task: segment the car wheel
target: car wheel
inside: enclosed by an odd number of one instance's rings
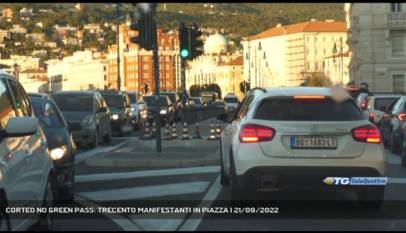
[[[72,168],[70,180],[72,184],[71,188],[65,189],[60,191],[59,194],[61,198],[62,201],[69,202],[73,202],[74,198],[74,192],[75,184],[74,177],[74,172],[73,168]]]
[[[396,143],[395,133],[393,132],[392,131],[390,142],[391,140],[390,145],[390,151],[395,154],[399,153],[399,145],[400,144]]]
[[[0,211],[0,231],[3,232],[7,231],[11,231],[10,223],[10,219],[9,218],[4,210]]]
[[[383,203],[384,199],[384,188],[378,188],[374,189],[371,189],[361,190],[357,192],[357,196],[358,202],[359,205],[368,208],[380,208]]]
[[[48,179],[44,196],[44,198],[42,206],[43,208],[47,208],[52,207],[54,199],[53,198],[52,178],[53,177],[49,176]],[[41,214],[38,221],[38,228],[42,231],[47,231],[52,230],[53,222],[53,221],[50,214],[49,214],[47,210],[46,213]]]
[[[406,141],[404,140],[402,140],[402,146],[400,154],[401,158],[401,163],[402,167],[406,167]]]
[[[225,173],[223,161],[222,156],[223,158],[222,153],[222,144],[220,140],[220,159],[221,163],[220,180],[220,184],[224,186],[230,185],[229,184],[229,180]]]
[[[98,146],[99,142],[99,133],[98,131],[100,130],[96,129],[93,139],[93,142],[90,144],[90,148],[96,148]]]
[[[104,140],[102,140],[106,143],[110,143],[111,141],[112,134],[111,127],[109,127],[109,129],[107,133],[104,137]]]

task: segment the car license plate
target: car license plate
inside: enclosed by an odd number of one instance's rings
[[[293,149],[336,149],[337,147],[337,138],[333,137],[310,137],[296,136],[292,136],[290,142],[292,150]]]

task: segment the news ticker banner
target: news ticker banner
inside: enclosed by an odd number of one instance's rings
[[[385,201],[381,208],[366,208],[357,204],[357,202],[353,200],[344,201],[340,200],[322,200],[316,201],[312,200],[300,201],[282,200],[284,201],[241,201],[235,202],[225,201],[205,202],[197,203],[193,201],[146,201],[134,203],[135,202],[111,202],[101,203],[91,206],[84,206],[76,203],[66,204],[60,203],[50,207],[7,206],[2,210],[13,218],[25,218],[47,213],[56,218],[92,218],[97,219],[104,215],[109,215],[113,218],[122,218],[129,216],[141,219],[176,219],[209,217],[214,218],[300,218],[325,219],[330,218],[353,219],[388,219],[393,218],[406,219],[406,201]]]

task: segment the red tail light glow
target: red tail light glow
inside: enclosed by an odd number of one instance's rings
[[[406,113],[401,113],[398,115],[398,119],[401,121],[404,121],[406,118]]]
[[[372,143],[377,144],[381,143],[381,137],[378,129],[375,127],[371,125],[366,125],[353,129],[352,131],[352,135],[354,139],[354,140],[368,143]]]
[[[374,112],[370,112],[369,115],[369,119],[372,120],[374,119],[375,113]]]
[[[275,130],[272,128],[267,127],[253,124],[248,124],[243,126],[239,135],[240,142],[245,143],[257,142],[270,141],[272,140],[275,134]]]
[[[368,99],[363,99],[360,105],[360,107],[363,111],[364,110],[367,108],[368,104]]]

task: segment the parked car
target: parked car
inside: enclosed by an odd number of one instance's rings
[[[384,114],[383,118],[380,125],[380,131],[384,141],[384,145],[388,146],[392,153],[399,153],[401,148],[401,144],[403,140],[403,136],[402,129],[404,122],[406,119],[406,96],[401,96],[397,101],[393,103],[388,112]]]
[[[138,103],[139,96],[137,92],[127,92],[128,97],[129,97],[131,108],[131,122],[134,130],[137,130],[143,123],[140,110]]]
[[[6,212],[4,207],[19,207],[23,206],[36,208],[41,207],[50,208],[53,203],[53,189],[55,174],[54,166],[47,145],[47,140],[40,126],[38,119],[34,116],[30,100],[21,84],[14,78],[4,71],[0,69],[0,129],[1,133],[0,142],[0,170],[1,174],[0,191],[0,198],[2,206],[0,213],[0,225],[2,230],[23,231],[30,229],[33,225],[38,224],[39,227],[45,230],[50,230],[52,227],[52,219],[48,212],[41,214],[37,212],[28,218],[24,218],[17,214]]]
[[[161,121],[166,122],[171,124],[175,121],[175,117],[173,105],[169,97],[164,95],[160,95],[162,96],[159,96],[160,106],[160,113]],[[156,105],[155,96],[151,95],[152,96],[144,96],[143,99],[146,103],[147,105],[149,121],[151,122],[155,119],[156,113]]]
[[[122,136],[126,134],[131,132],[132,127],[131,114],[131,106],[129,97],[125,93],[113,91],[102,91],[100,92],[106,101],[108,106],[111,111],[112,116],[111,117],[111,127],[113,132],[118,132]]]
[[[181,115],[180,111],[181,109],[181,99],[178,95],[177,92],[173,91],[174,92],[160,92],[160,95],[165,95],[169,97],[173,105],[175,117],[176,120],[180,119]]]
[[[81,130],[72,132],[74,142],[79,146],[86,146],[94,149],[102,141],[106,143],[111,141],[112,130],[110,124],[110,117],[111,113],[110,110],[101,94],[95,91],[60,91],[52,94],[53,99],[62,113],[69,126],[73,124],[80,124],[82,128]]]
[[[368,97],[368,105],[365,111],[364,112],[364,116],[368,118],[374,124],[379,126],[380,121],[381,121],[384,114],[389,108],[392,104],[400,98],[400,95],[382,94],[376,94]]]
[[[74,162],[76,151],[76,145],[73,140],[71,132],[76,130],[81,130],[81,125],[77,123],[70,125],[70,130],[61,112],[53,100],[49,98],[48,99],[40,97],[30,97],[31,102],[34,110],[35,115],[39,120],[41,126],[45,134],[48,143],[48,147],[52,159],[54,163],[56,180],[55,178],[54,189],[57,199],[68,201],[72,201],[74,197]]]
[[[231,200],[250,198],[254,192],[271,192],[275,190],[298,191],[305,189],[330,189],[331,179],[326,182],[326,177],[377,177],[384,178],[386,173],[385,153],[377,127],[364,118],[352,98],[341,102],[334,101],[328,88],[298,87],[295,88],[266,89],[252,91],[239,107],[238,113],[229,118],[226,113],[217,119],[233,123],[227,125],[221,134],[220,149],[221,166],[220,175],[220,184],[225,185],[230,185]],[[362,185],[352,189],[348,186],[335,186],[334,188],[345,190],[350,190],[356,193],[359,204],[371,207],[379,207],[384,201],[385,185]]]

